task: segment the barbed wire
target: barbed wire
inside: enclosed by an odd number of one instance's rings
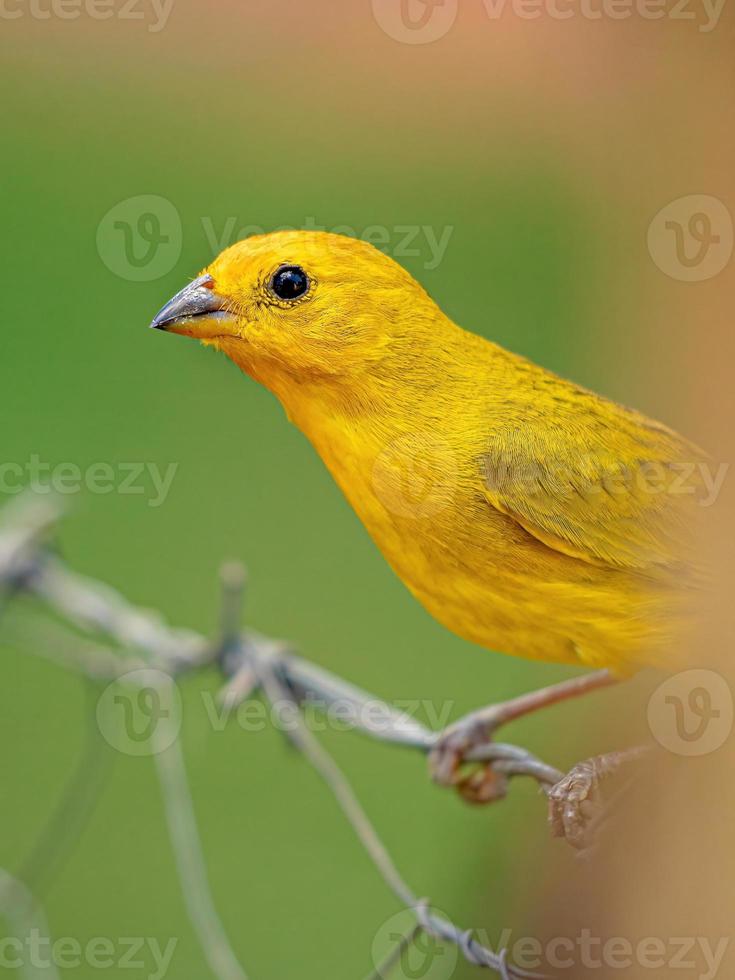
[[[507,950],[491,951],[449,920],[436,912],[408,886],[339,766],[310,729],[301,710],[307,705],[325,712],[336,705],[352,707],[351,727],[371,738],[430,754],[442,736],[398,709],[300,657],[289,644],[241,628],[245,578],[243,567],[229,562],[221,571],[222,609],[219,635],[210,640],[193,631],[171,627],[157,613],[136,607],[110,586],[74,573],[54,552],[54,533],[64,510],[57,499],[29,496],[5,508],[0,523],[0,614],[16,595],[36,596],[57,619],[53,626],[40,620],[18,631],[2,629],[0,639],[26,649],[31,638],[34,652],[96,680],[138,679],[137,683],[156,686],[163,701],[170,698],[173,679],[217,665],[223,677],[219,705],[231,710],[258,692],[273,705],[284,702],[295,707],[286,735],[326,783],[388,888],[415,917],[415,927],[372,977],[385,977],[400,957],[401,949],[421,932],[455,946],[470,964],[495,971],[505,980],[532,980],[541,976],[508,963]],[[161,711],[152,737],[158,742],[154,755],[180,882],[189,919],[216,980],[249,980],[226,935],[211,893],[181,745],[171,728],[173,712]],[[547,794],[565,775],[519,746],[493,741],[470,749],[464,761],[483,764],[506,780],[522,776],[533,778]],[[475,713],[477,717],[498,722],[493,706]],[[584,689],[584,678],[566,684],[575,693]]]

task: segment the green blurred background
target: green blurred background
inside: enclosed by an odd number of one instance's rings
[[[217,570],[223,558],[241,557],[249,568],[248,624],[295,642],[308,658],[387,698],[452,702],[452,716],[566,676],[571,671],[485,652],[447,633],[419,607],[389,569],[305,440],[270,395],[199,345],[146,330],[153,313],[213,256],[206,229],[260,225],[384,226],[394,244],[403,225],[452,230],[445,256],[433,270],[422,234],[417,255],[400,258],[455,320],[568,376],[662,416],[666,410],[656,390],[644,382],[660,352],[648,329],[662,278],[645,254],[645,227],[675,182],[656,164],[658,105],[676,81],[677,52],[661,50],[653,25],[506,20],[490,25],[479,10],[464,10],[449,35],[430,45],[404,45],[381,30],[367,0],[344,10],[287,2],[203,6],[176,0],[165,28],[152,33],[147,20],[38,20],[28,15],[2,24],[4,92],[2,411],[3,460],[25,464],[34,453],[50,465],[139,462],[178,466],[170,492],[161,507],[151,507],[149,494],[73,494],[61,537],[63,554],[75,568],[115,585],[134,601],[158,609],[173,623],[211,633],[218,618]],[[184,744],[212,887],[232,944],[252,977],[361,977],[370,971],[372,938],[398,909],[319,780],[275,732],[212,731],[200,694],[219,682],[210,674],[184,682]],[[532,786],[517,784],[503,806],[472,810],[429,782],[420,757],[334,732],[326,737],[412,887],[467,926],[526,935],[548,899],[546,885],[567,853],[547,843],[543,803]],[[101,749],[105,777],[95,810],[65,860],[38,888],[53,936],[178,938],[170,975],[185,980],[210,976],[185,913],[152,762]],[[3,795],[0,865],[16,873],[31,853],[83,752],[93,701],[85,682],[10,646],[0,660]],[[112,207],[143,194],[164,197],[181,217],[180,254],[149,282],[126,275],[122,236],[101,223]],[[604,746],[585,705],[517,725],[507,733],[561,766]],[[88,965],[61,972],[76,979],[99,974]],[[609,86],[609,65],[625,66],[614,91]],[[658,365],[662,387],[676,366]],[[665,77],[649,78],[652,56]],[[107,973],[147,976],[147,968]]]

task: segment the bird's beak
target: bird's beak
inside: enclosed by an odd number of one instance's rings
[[[234,314],[228,311],[228,302],[214,290],[214,278],[206,273],[190,283],[163,306],[150,324],[152,328],[204,339],[237,333],[237,320]]]

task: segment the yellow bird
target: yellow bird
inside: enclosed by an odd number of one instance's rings
[[[158,313],[151,326],[197,338],[221,351],[279,398],[290,420],[308,437],[399,578],[436,619],[461,636],[491,649],[538,659],[607,668],[620,677],[644,663],[667,663],[695,580],[689,564],[689,523],[701,490],[702,452],[662,424],[584,389],[454,324],[407,271],[382,252],[363,242],[332,234],[295,231],[252,237],[227,249]]]

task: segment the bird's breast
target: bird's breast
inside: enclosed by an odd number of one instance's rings
[[[651,599],[636,577],[619,570],[595,566],[547,547],[512,518],[491,507],[482,491],[481,457],[460,450],[440,428],[417,427],[407,430],[356,425],[338,418],[320,419],[313,433],[305,430],[343,492],[398,577],[436,619],[456,634],[491,649],[532,658],[605,666],[636,659],[642,646],[655,642],[649,628]]]

